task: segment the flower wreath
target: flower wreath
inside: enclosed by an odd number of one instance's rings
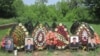
[[[35,34],[31,36],[35,37],[34,38],[34,41],[37,49],[42,49],[47,45],[45,44],[46,40],[45,39],[46,31],[45,27],[40,27],[38,25],[34,31]],[[42,35],[41,37],[39,36]]]
[[[68,32],[67,29],[64,27],[64,25],[61,26],[61,27],[63,27],[62,29],[64,30],[61,30],[61,28],[57,28],[60,27],[60,25],[55,29],[55,32],[56,32],[56,36],[58,40],[62,41],[63,43],[65,43],[65,44],[69,44],[68,40],[65,37],[69,38],[70,36],[69,33],[65,33]],[[63,35],[58,32],[62,32],[63,33]],[[63,36],[65,34],[65,36]],[[66,34],[68,34],[66,35]]]
[[[75,32],[77,33],[75,34],[79,36],[79,40],[83,40],[82,37],[82,32],[85,30],[86,31],[88,36],[87,40],[88,42],[88,39],[92,37],[90,30],[83,24],[78,28],[79,29]]]
[[[13,36],[14,42],[14,46],[18,49],[24,48],[24,38],[26,37],[25,34],[27,31],[25,27],[20,23],[15,27],[15,28],[11,34],[12,38]]]
[[[57,39],[61,41],[61,42],[65,44],[66,45],[59,47],[61,46],[57,46],[58,49],[64,49],[67,45],[68,44],[69,44],[68,38],[69,40],[69,34],[67,30],[64,26],[65,25],[59,25],[55,30]],[[61,28],[58,27],[62,26],[61,27]]]

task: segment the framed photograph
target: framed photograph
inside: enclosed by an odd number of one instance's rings
[[[70,39],[70,47],[68,47],[72,50],[78,50],[79,48],[79,37],[75,35],[76,36],[71,36]]]
[[[25,51],[30,52],[33,50],[33,38],[25,38]]]
[[[11,38],[6,38],[5,41],[5,50],[8,51],[13,51],[14,50],[14,46],[13,39]]]
[[[77,42],[79,42],[79,37],[77,36],[71,36],[70,39],[70,43]]]

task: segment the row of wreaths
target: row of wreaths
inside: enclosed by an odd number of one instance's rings
[[[44,24],[39,24],[36,26],[35,27],[33,30],[32,27],[30,23],[26,24],[28,26],[25,26],[21,23],[18,24],[12,28],[11,32],[8,34],[13,38],[15,47],[18,49],[24,48],[25,38],[28,37],[32,37],[34,41],[34,43],[37,49],[43,49],[47,46],[45,45],[54,45],[59,49],[64,49],[70,42],[70,36],[67,28],[61,23],[58,23],[60,24],[56,26],[55,29],[48,29],[48,27],[43,25]],[[91,29],[91,25],[90,27],[87,23],[84,23],[74,22],[71,27],[71,30],[70,30],[73,35],[77,35],[79,38],[79,42],[81,42],[81,45],[86,45],[88,42],[88,40],[86,41],[87,43],[83,42],[82,37],[82,32],[85,31],[86,31],[87,35],[87,39],[92,38],[94,38],[96,40],[96,44],[100,44],[100,41],[97,34],[95,34],[92,28]],[[31,31],[31,35],[30,33]]]

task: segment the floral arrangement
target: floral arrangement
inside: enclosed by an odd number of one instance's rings
[[[57,41],[56,47],[59,49],[64,49],[67,45],[69,42],[68,38],[69,40],[69,34],[67,30],[64,25],[61,24],[63,23],[60,23],[55,30],[56,33],[55,33],[58,40]]]
[[[24,43],[25,39],[23,38],[25,38],[27,33],[28,33],[26,29],[22,24],[23,23],[19,23],[12,32],[11,35],[13,38],[14,42],[14,46],[18,49],[24,48]]]
[[[76,31],[76,35],[78,35],[79,36],[79,39],[82,45],[86,45],[88,41],[89,38],[91,38],[92,36],[90,31],[87,26],[87,28],[85,24],[81,24],[80,27],[78,27],[77,31]],[[85,37],[85,39],[83,37]],[[84,32],[86,32],[84,33]],[[86,40],[85,40],[86,39]]]
[[[46,42],[45,44],[46,40],[45,37],[47,32],[46,28],[42,26],[42,24],[38,25],[40,26],[37,26],[33,32],[32,36],[34,40],[36,48],[40,50],[45,48],[46,44]]]
[[[54,32],[50,30],[50,32],[49,30],[47,34],[46,35],[46,44],[49,45],[56,45],[57,41],[55,40],[57,40],[55,32]]]

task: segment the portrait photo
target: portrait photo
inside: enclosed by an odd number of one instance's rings
[[[5,50],[8,51],[13,51],[14,50],[14,46],[13,39],[11,38],[6,38],[5,43]]]
[[[30,52],[33,51],[34,46],[33,45],[33,38],[25,38],[25,50],[26,52]]]
[[[72,47],[73,51],[75,49],[76,51],[79,47],[79,40],[78,36],[74,35],[76,36],[71,36],[70,39],[70,50]]]
[[[70,39],[70,43],[77,42],[79,42],[79,37],[77,36],[71,36]]]

